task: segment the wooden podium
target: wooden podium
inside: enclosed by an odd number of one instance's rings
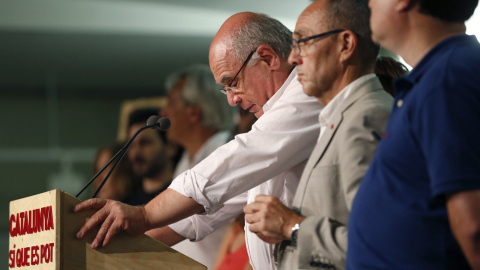
[[[160,242],[145,235],[137,236],[131,236],[123,232],[116,236],[112,240],[106,247],[95,250],[91,249],[90,245],[97,232],[92,232],[81,239],[77,239],[75,235],[94,211],[87,211],[73,214],[72,209],[80,200],[60,190],[54,190],[43,193],[10,202],[9,226],[10,230],[9,247],[9,269],[24,269],[87,270],[107,269],[111,270],[120,269],[170,269],[174,270],[207,269],[205,266],[172,249]]]

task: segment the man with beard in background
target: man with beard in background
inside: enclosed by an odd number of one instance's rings
[[[168,187],[173,177],[174,163],[168,154],[168,144],[164,132],[157,129],[146,129],[138,135],[132,143],[128,152],[128,157],[132,165],[133,172],[141,179],[141,182],[123,202],[132,205],[143,205],[147,203],[157,195]],[[149,116],[158,114],[158,108],[146,108],[132,112],[129,118],[128,129],[129,136],[132,137],[138,130],[144,126]]]

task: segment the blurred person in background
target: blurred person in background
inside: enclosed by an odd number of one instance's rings
[[[144,205],[168,187],[172,179],[175,163],[176,156],[178,156],[179,148],[171,145],[166,138],[165,132],[158,129],[146,129],[140,133],[132,143],[127,153],[128,159],[131,163],[134,174],[141,179],[141,183],[131,192],[124,202],[131,205]],[[159,108],[143,108],[132,112],[129,117],[128,132],[130,138],[141,128],[145,126],[147,119],[152,115],[157,115],[159,112]]]
[[[218,251],[213,270],[248,270],[253,269],[249,262],[248,254],[246,246],[245,237],[245,230],[244,232],[245,224],[245,217],[244,212],[232,220],[223,238],[222,242]]]
[[[376,74],[385,90],[386,91],[393,96],[394,95],[393,84],[393,80],[408,73],[408,68],[404,65],[398,61],[397,61],[391,57],[383,56],[378,57],[375,63],[374,72]]]
[[[124,158],[119,163],[102,188],[97,195],[98,198],[110,199],[119,201],[123,201],[127,197],[134,187],[140,183],[139,179],[135,175],[132,170],[131,164],[129,160]],[[95,175],[109,160],[125,145],[122,143],[113,143],[113,144],[100,148],[98,151],[93,164],[93,170]],[[98,189],[104,179],[107,175],[109,170],[113,167],[113,162],[100,174],[98,176],[93,183],[93,193]]]

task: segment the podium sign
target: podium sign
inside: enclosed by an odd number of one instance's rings
[[[88,234],[81,239],[77,239],[75,235],[94,211],[86,211],[79,213],[73,213],[72,209],[80,200],[60,190],[54,190],[43,193],[10,202],[9,229],[9,269],[40,269],[71,270],[80,269],[84,270],[119,269],[208,269],[201,264],[159,242],[145,235],[137,236],[131,236],[123,232],[114,237],[107,247],[94,250],[89,247],[97,231]]]

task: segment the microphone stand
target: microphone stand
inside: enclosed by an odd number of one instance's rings
[[[133,141],[139,133],[148,128],[153,128],[158,126],[159,118],[158,116],[150,116],[147,121],[147,125],[139,129],[115,155],[96,173],[80,191],[75,197],[78,198],[79,195],[84,192],[84,191],[98,176],[100,174],[120,155],[119,159],[115,162],[113,166],[99,187],[94,194],[92,198],[95,198],[98,193],[104,185],[120,161],[124,156]],[[152,123],[154,124],[149,124]]]

